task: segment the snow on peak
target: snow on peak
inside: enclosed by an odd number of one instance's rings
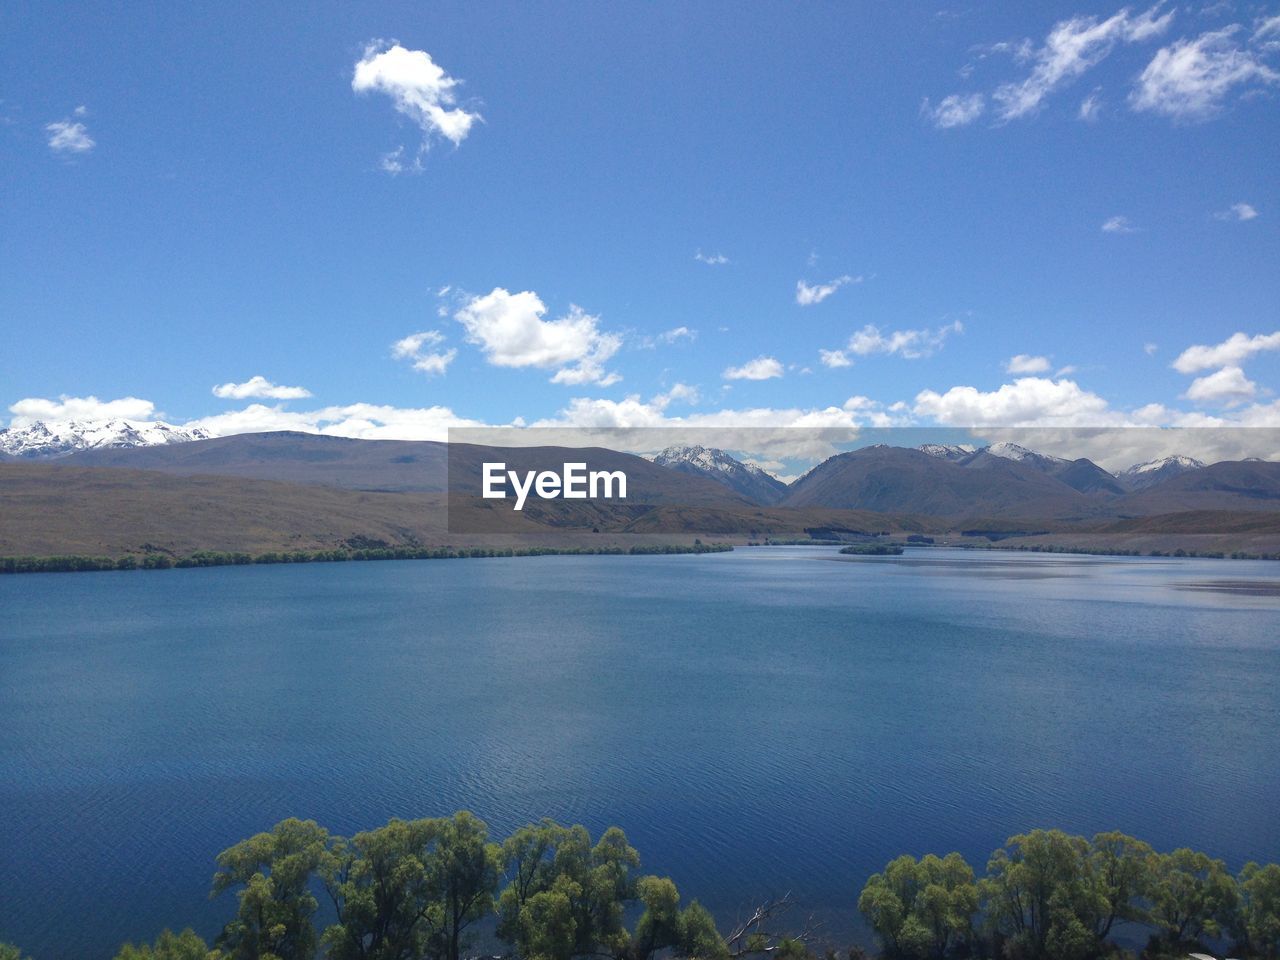
[[[1174,455],[1133,465],[1123,473],[1128,474],[1141,474],[1153,472],[1169,468],[1175,468],[1181,470],[1199,469],[1205,466],[1202,461],[1183,455]]]
[[[959,460],[970,456],[977,452],[977,447],[970,444],[947,444],[928,443],[920,445],[917,449],[927,455],[946,460]]]
[[[187,429],[159,421],[141,421],[116,418],[105,420],[35,420],[26,425],[0,429],[0,452],[20,458],[52,458],[69,455],[80,450],[100,448],[122,448],[168,444],[209,438],[211,434],[201,428]]]
[[[671,467],[680,464],[686,464],[705,472],[718,473],[732,473],[743,469],[754,474],[765,474],[763,470],[753,464],[740,461],[718,448],[711,448],[698,445],[689,446],[670,446],[661,451],[653,458],[653,462],[660,466]]]
[[[1036,459],[1053,462],[1064,462],[1061,458],[1036,452],[1014,443],[1005,441],[994,443],[985,448],[985,452],[993,456],[1020,462],[1029,459]]]

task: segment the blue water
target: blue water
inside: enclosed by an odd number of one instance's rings
[[[918,550],[899,558],[842,558],[825,548],[750,548],[723,555],[395,562],[0,577],[0,941],[17,941],[40,960],[109,957],[118,943],[187,924],[212,937],[234,905],[206,898],[216,852],[288,815],[314,818],[339,833],[469,807],[500,833],[541,816],[625,829],[649,870],[669,875],[727,922],[757,898],[789,891],[837,937],[860,935],[854,905],[864,879],[898,853],[959,850],[977,867],[1010,834],[1037,826],[1133,832],[1162,849],[1191,844],[1239,866],[1248,858],[1280,860],[1280,594],[1280,565],[1258,562],[1081,558]]]

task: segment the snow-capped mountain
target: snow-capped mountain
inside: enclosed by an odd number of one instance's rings
[[[1128,489],[1136,491],[1148,488],[1164,481],[1191,471],[1202,469],[1207,465],[1196,459],[1181,455],[1174,455],[1134,465],[1116,475]]]
[[[737,460],[721,449],[696,446],[674,446],[664,449],[652,459],[655,464],[689,474],[708,477],[761,504],[777,503],[787,491],[786,485],[759,467]]]
[[[87,449],[139,447],[207,439],[212,435],[201,428],[187,429],[159,421],[137,421],[122,419],[96,421],[79,420],[57,421],[35,421],[26,426],[0,429],[0,452],[12,457],[28,459],[52,459]]]
[[[919,446],[917,449],[926,454],[941,459],[951,461],[959,461],[964,460],[976,453],[979,448],[970,444],[944,444],[928,443]]]
[[[989,455],[1019,462],[1028,462],[1041,467],[1066,463],[1063,458],[1037,452],[1011,442],[997,442],[986,447],[983,451]]]
[[[933,457],[950,461],[963,463],[977,459],[982,455],[1020,462],[1026,462],[1044,469],[1052,468],[1067,462],[1061,458],[1037,452],[1011,442],[998,442],[981,448],[968,444],[924,444],[916,448]]]

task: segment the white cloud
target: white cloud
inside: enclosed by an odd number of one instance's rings
[[[1055,380],[1025,376],[987,393],[971,386],[955,386],[943,393],[925,389],[917,395],[913,409],[917,416],[928,417],[941,424],[953,426],[1044,426],[1097,424],[1113,420],[1106,400],[1067,379]]]
[[[1234,204],[1227,209],[1214,214],[1216,219],[1227,221],[1248,221],[1259,217],[1257,210],[1251,205],[1243,202]]]
[[[1239,331],[1218,345],[1195,345],[1186,349],[1175,360],[1172,365],[1176,371],[1187,374],[1209,369],[1233,366],[1238,366],[1255,354],[1266,351],[1280,350],[1280,330],[1270,334],[1261,334],[1250,337]]]
[[[103,401],[94,396],[78,397],[63,395],[56,400],[40,398],[24,398],[11,405],[8,410],[13,414],[11,426],[24,427],[37,420],[57,421],[74,420],[101,420],[118,418],[132,420],[151,420],[158,414],[152,402],[131,396],[107,401]]]
[[[860,424],[857,413],[834,406],[823,408],[763,408],[729,409],[675,416],[668,415],[663,394],[647,402],[634,394],[621,400],[574,398],[557,416],[533,422],[530,426],[543,432],[557,428],[574,431],[558,441],[580,446],[591,432],[599,432],[599,442],[616,450],[655,451],[667,445],[695,442],[715,446],[748,456],[794,458],[816,461],[836,453],[836,444],[849,442],[857,436]],[[502,431],[493,442],[520,441],[515,431]],[[540,435],[523,442],[555,443],[554,433]]]
[[[849,275],[843,275],[823,284],[811,285],[802,280],[798,280],[796,286],[795,300],[797,304],[804,306],[820,303],[832,295],[841,287],[848,284],[861,282],[861,277],[856,278]]]
[[[1116,234],[1127,234],[1136,232],[1137,229],[1128,217],[1123,215],[1117,215],[1111,217],[1104,222],[1100,228],[1102,232]]]
[[[1183,39],[1159,50],[1140,76],[1129,101],[1134,110],[1155,112],[1180,120],[1203,120],[1219,112],[1233,88],[1255,84],[1272,84],[1280,81],[1280,74],[1265,64],[1258,53],[1241,45],[1233,39],[1240,29],[1238,25],[1205,33],[1193,40]]]
[[[423,138],[414,159],[406,159],[403,145],[381,158],[382,169],[392,173],[421,169],[421,157],[435,137],[442,137],[457,146],[467,137],[474,123],[481,119],[480,115],[457,106],[455,89],[461,82],[449,75],[423,50],[408,50],[398,43],[375,42],[367,46],[361,59],[355,64],[351,85],[356,93],[380,92],[390,96],[397,111],[411,120],[422,130]]]
[[[356,403],[342,406],[332,406],[309,411],[289,411],[278,405],[252,404],[244,409],[190,421],[182,426],[205,429],[218,437],[244,433],[286,430],[368,439],[446,440],[449,427],[483,427],[482,422],[459,417],[448,407],[404,408],[366,403]]]
[[[705,254],[700,248],[695,252],[694,258],[696,261],[713,266],[730,264],[729,258],[721,253]]]
[[[1005,365],[1006,371],[1011,374],[1033,374],[1047,372],[1052,365],[1047,357],[1018,354],[1009,359]]]
[[[696,339],[696,331],[695,331],[686,326],[680,326],[666,331],[658,335],[658,341],[665,344],[671,344],[683,339]]]
[[[1155,354],[1159,348],[1157,343],[1152,342],[1146,342],[1143,346],[1144,351],[1149,357]]]
[[[1186,398],[1198,404],[1228,407],[1236,406],[1254,398],[1258,393],[1257,385],[1248,379],[1239,366],[1227,366],[1217,372],[1195,379],[1184,394]]]
[[[1093,16],[1077,16],[1057,23],[1048,34],[1043,45],[1034,49],[1030,56],[1035,64],[1031,72],[1022,82],[1002,84],[993,94],[998,119],[1008,121],[1034,114],[1052,92],[1082,75],[1109,55],[1117,42],[1141,42],[1162,33],[1174,19],[1173,10],[1161,16],[1157,15],[1161,5],[1157,4],[1142,14],[1132,15],[1127,7],[1103,21]]]
[[[295,399],[306,398],[312,395],[310,391],[300,386],[285,386],[274,384],[262,376],[257,375],[242,383],[228,382],[212,387],[213,396],[225,399],[267,398],[274,399]]]
[[[656,395],[650,402],[657,409],[664,410],[671,404],[677,402],[694,405],[700,401],[700,394],[697,387],[682,383],[675,383],[664,393]]]
[[[845,352],[841,350],[833,350],[819,349],[821,363],[825,366],[831,368],[845,368],[853,365],[853,361],[849,359]]]
[[[622,341],[618,335],[601,331],[598,318],[573,305],[564,317],[550,321],[541,319],[548,310],[536,293],[529,291],[512,294],[500,287],[485,295],[471,298],[454,316],[466,329],[468,341],[480,346],[490,364],[503,367],[558,368],[551,382],[566,384],[595,383],[605,387],[622,379],[617,373],[604,371],[603,366],[620,348]]]
[[[439,330],[429,330],[412,334],[392,343],[392,354],[394,358],[410,360],[414,369],[429,375],[443,375],[456,357],[458,351],[453,348],[442,350],[432,349],[442,345],[446,338]]]
[[[732,380],[752,380],[756,381],[782,377],[784,372],[783,365],[776,358],[762,355],[740,366],[727,368],[722,374],[725,379]]]
[[[922,104],[921,111],[937,128],[946,129],[967,125],[978,119],[985,112],[985,99],[980,92],[970,94],[952,94],[945,97],[934,107],[926,97]]]
[[[1080,120],[1087,122],[1094,122],[1100,117],[1102,108],[1102,102],[1096,91],[1085,98],[1081,103],[1077,115]]]
[[[851,336],[845,349],[857,355],[864,356],[879,353],[901,356],[908,359],[915,359],[929,356],[941,348],[950,334],[963,332],[963,326],[959,320],[934,330],[926,329],[894,331],[886,335],[875,325],[867,325]]]
[[[645,335],[632,339],[633,345],[641,349],[655,349],[660,346],[668,346],[683,340],[691,341],[697,339],[697,330],[684,326],[679,326],[654,335]]]
[[[69,117],[62,120],[51,122],[45,125],[45,131],[48,135],[47,144],[52,151],[59,154],[86,154],[96,146],[95,140],[90,136],[86,125],[82,122]],[[88,112],[86,106],[80,105],[73,112],[73,117],[84,118]]]

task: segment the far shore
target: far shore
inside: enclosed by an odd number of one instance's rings
[[[386,547],[359,549],[277,551],[255,554],[241,552],[199,551],[182,556],[160,551],[114,557],[77,555],[19,556],[0,557],[0,574],[108,572],[290,564],[408,560],[482,559],[553,556],[647,556],[704,554],[730,552],[737,547],[818,546],[841,547],[840,553],[871,560],[891,559],[901,555],[906,547],[924,550],[943,549],[1137,558],[1181,558],[1243,560],[1280,560],[1280,554],[1257,554],[1244,551],[1202,550],[1182,548],[1141,550],[1132,548],[1043,543],[979,542],[968,541],[936,543],[906,542],[885,538],[881,543],[852,545],[847,540],[815,539],[775,539],[704,543],[700,538],[690,543],[647,543],[576,546],[494,546]]]

